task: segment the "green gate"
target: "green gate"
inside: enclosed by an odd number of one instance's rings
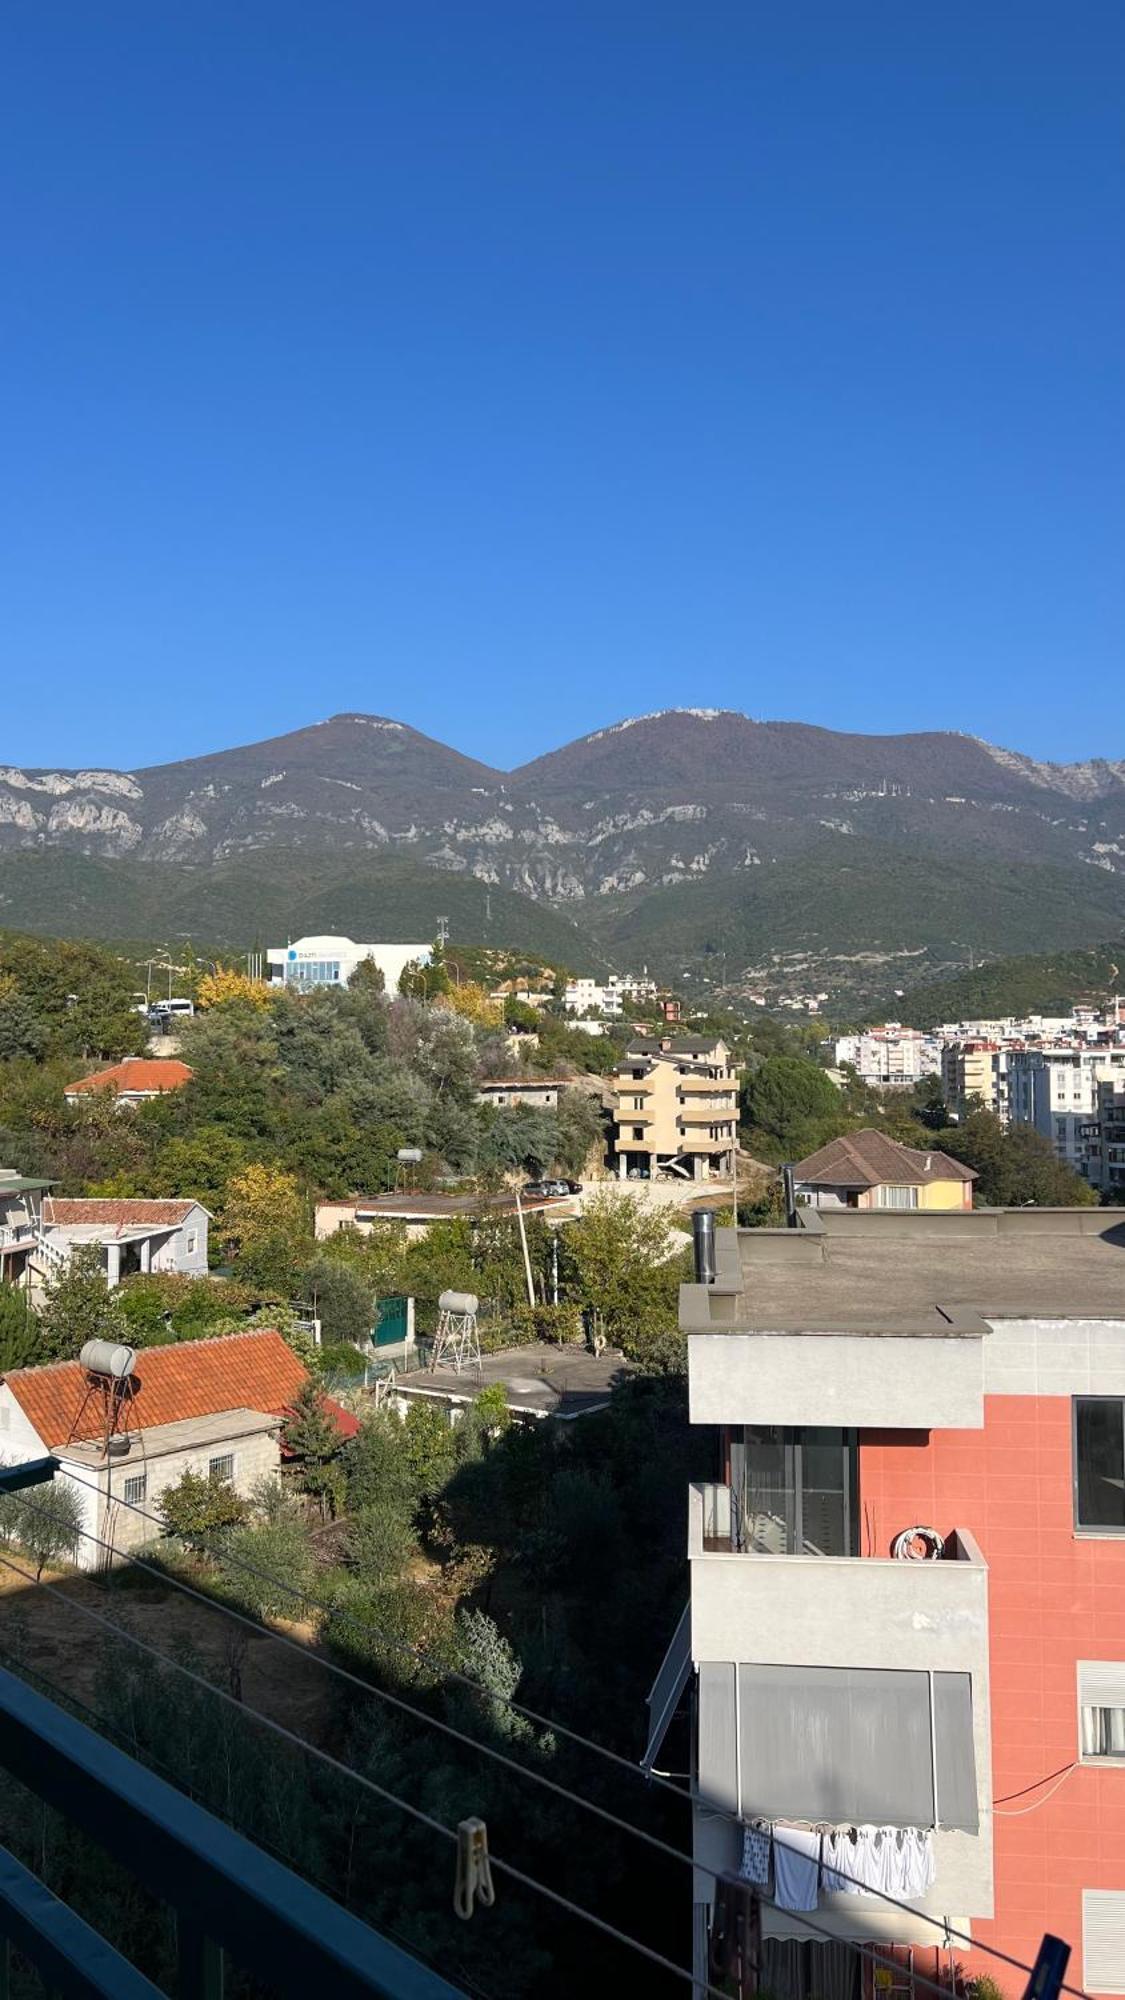
[[[376,1308],[376,1322],[373,1331],[373,1341],[376,1348],[405,1343],[408,1329],[408,1298],[404,1295],[389,1295],[378,1300]]]

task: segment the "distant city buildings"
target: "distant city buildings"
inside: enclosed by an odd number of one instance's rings
[[[655,982],[644,973],[640,976],[610,974],[603,983],[587,976],[568,981],[564,991],[563,1004],[566,1013],[577,1015],[598,1014],[609,1017],[618,1017],[639,1004],[655,1001],[658,990]]]
[[[945,1101],[959,1119],[981,1105],[1005,1122],[1031,1126],[1050,1142],[1059,1159],[1100,1187],[1112,1186],[1110,1148],[1118,1144],[1101,1130],[1106,1116],[1113,1127],[1117,1116],[1116,1086],[1125,1084],[1125,1003],[1117,998],[1104,1011],[1081,1005],[1066,1015],[1036,1015],[946,1023],[936,1032],[941,1046],[940,1071]]]
[[[835,1044],[836,1066],[851,1065],[863,1081],[881,1088],[908,1088],[941,1070],[941,1039],[893,1021],[882,1026],[838,1038]]]

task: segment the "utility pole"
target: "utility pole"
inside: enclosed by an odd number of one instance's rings
[[[528,1244],[524,1214],[519,1191],[516,1191],[516,1209],[530,1306],[534,1308],[536,1304],[536,1297]]]
[[[449,919],[445,916],[439,916],[437,920],[437,941],[443,952],[447,944],[449,933]]]

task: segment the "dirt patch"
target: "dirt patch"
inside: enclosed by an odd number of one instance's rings
[[[249,1628],[217,1608],[211,1609],[163,1582],[135,1571],[106,1581],[66,1572],[45,1571],[43,1589],[8,1566],[9,1559],[26,1568],[21,1557],[4,1558],[0,1566],[0,1652],[27,1666],[48,1685],[84,1704],[96,1705],[98,1670],[112,1635],[88,1611],[119,1629],[126,1643],[132,1634],[171,1661],[189,1647],[202,1659],[205,1676],[227,1691],[240,1691],[244,1703],[315,1743],[328,1736],[341,1684],[329,1668],[314,1623],[278,1620],[276,1634],[268,1628]],[[307,1649],[306,1656],[282,1642],[281,1633]]]

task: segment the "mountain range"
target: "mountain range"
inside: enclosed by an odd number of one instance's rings
[[[135,936],[191,936],[236,949],[264,928],[424,934],[436,910],[471,940],[523,945],[576,965],[610,960],[732,985],[906,985],[973,956],[1084,945],[1116,935],[1125,923],[1125,759],[1049,764],[959,733],[849,734],[703,707],[637,717],[585,736],[510,772],[494,769],[388,717],[348,714],[263,742],[138,770],[0,768],[0,922],[17,927]]]

